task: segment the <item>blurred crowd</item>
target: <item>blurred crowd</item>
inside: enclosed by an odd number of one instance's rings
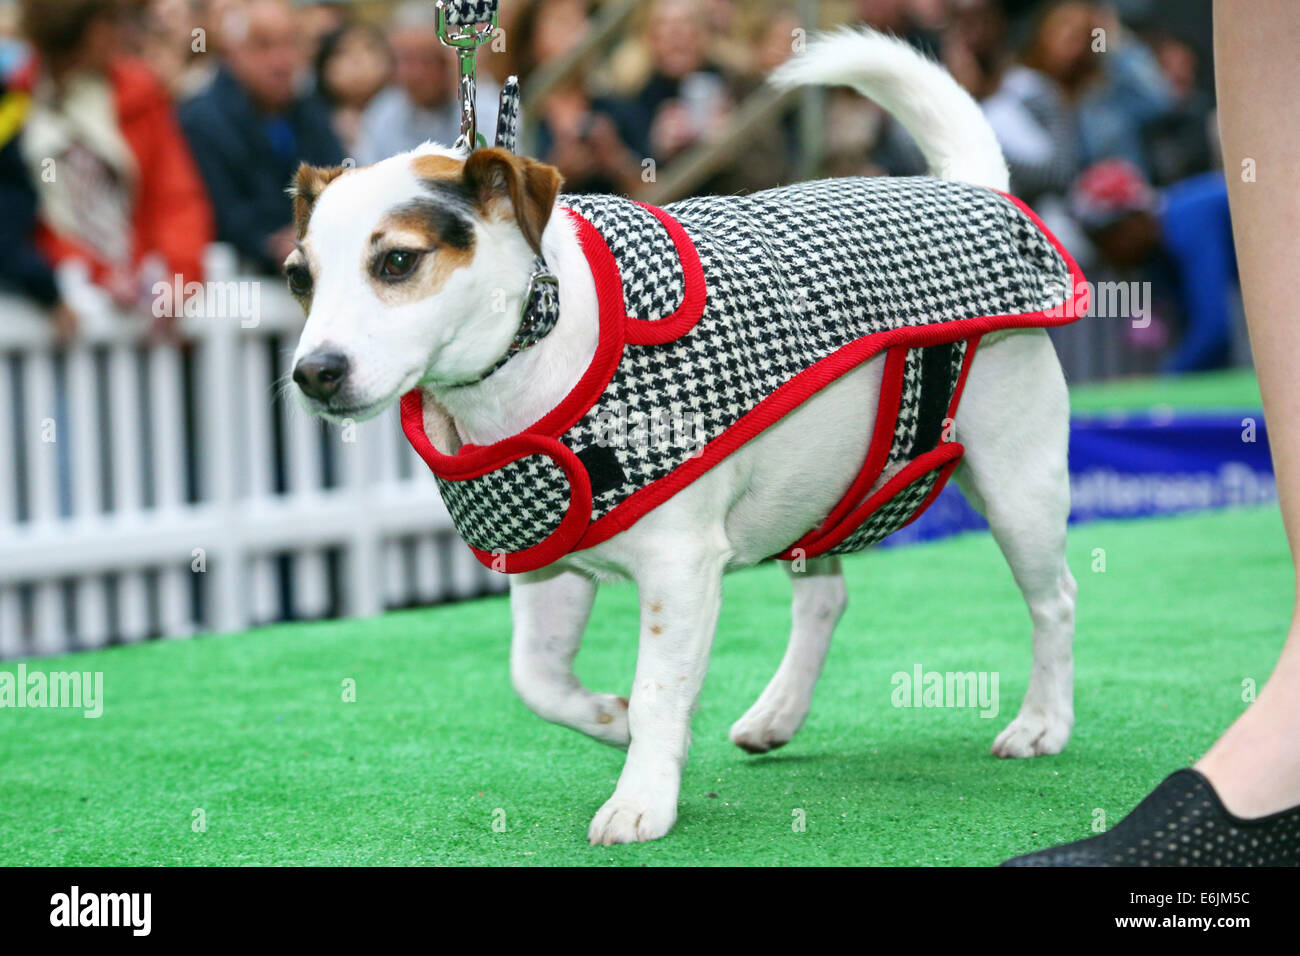
[[[0,262],[0,283],[47,305],[62,336],[75,336],[76,321],[60,282],[71,262],[124,308],[147,307],[150,288],[161,279],[201,280],[204,250],[214,239],[231,245],[251,269],[274,273],[295,240],[285,188],[298,164],[369,163],[431,139],[450,144],[459,129],[455,58],[437,39],[434,2],[293,2],[289,0],[0,0],[0,225],[8,254]],[[942,62],[983,107],[1009,159],[1013,191],[1032,205],[1074,252],[1091,280],[1138,283],[1127,345],[1156,355],[1171,372],[1213,368],[1229,360],[1236,277],[1224,182],[1215,133],[1207,3],[998,0],[830,0],[817,5],[820,26],[860,22],[895,33]],[[800,50],[806,4],[788,0],[648,0],[609,43],[586,46],[603,5],[590,0],[501,0],[501,38],[480,54],[479,127],[492,137],[500,82],[516,73],[530,102],[525,147],[561,169],[569,192],[611,192],[652,199],[666,172],[712,146],[771,69]],[[902,129],[872,104],[845,89],[826,93],[820,123],[806,123],[798,103],[782,102],[734,158],[701,177],[691,191],[742,192],[785,183],[804,175],[924,174],[923,158]]]

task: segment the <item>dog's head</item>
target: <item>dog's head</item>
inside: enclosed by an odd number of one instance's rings
[[[506,351],[518,326],[520,303],[562,180],[556,169],[498,148],[480,149],[465,157],[430,145],[364,168],[301,167],[292,190],[299,243],[283,264],[289,287],[308,317],[295,354],[293,378],[309,410],[326,418],[362,420],[377,414],[417,384],[452,385],[480,376]]]

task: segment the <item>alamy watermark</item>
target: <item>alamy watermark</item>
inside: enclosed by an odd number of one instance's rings
[[[1144,329],[1150,326],[1152,319],[1152,283],[1148,281],[1121,282],[1117,281],[1097,282],[1083,281],[1074,286],[1072,295],[1059,305],[1044,311],[1047,317],[1081,318],[1086,315],[1095,318],[1108,318],[1131,320],[1134,328]],[[1075,307],[1085,293],[1087,306],[1081,310]]]
[[[238,318],[243,329],[255,328],[261,323],[260,294],[261,280],[247,279],[222,282],[185,282],[182,275],[176,273],[170,281],[157,281],[152,287],[152,313],[155,318],[171,318],[190,317],[214,319],[221,318]]]
[[[78,885],[72,885],[68,893],[57,893],[50,897],[51,910],[49,921],[52,927],[129,928],[136,937],[151,935],[152,894],[137,892],[83,892]]]
[[[648,412],[628,407],[624,402],[613,402],[598,415],[596,421],[596,444],[612,448],[628,448],[643,456],[652,450],[688,449],[688,457],[693,458],[702,453],[706,440],[705,418],[703,413],[688,415],[668,409],[655,409]]]
[[[29,671],[25,663],[18,663],[16,673],[6,671],[0,672],[0,708],[53,708],[82,709],[84,717],[90,719],[102,717],[104,707],[103,672],[59,672]]]
[[[891,676],[892,689],[891,702],[895,708],[979,708],[981,718],[994,718],[999,712],[999,672],[951,672],[925,671],[921,664],[915,664],[911,672],[899,671]]]
[[[1134,328],[1145,329],[1151,325],[1153,310],[1153,284],[1148,281],[1113,281],[1093,282],[1085,280],[1075,284],[1068,295],[1057,305],[1041,310],[1045,317],[1073,319],[1087,317],[1131,321]],[[808,290],[797,288],[791,294],[790,309],[794,315],[815,314],[838,320],[852,320],[857,314],[833,308],[826,309],[812,299]]]

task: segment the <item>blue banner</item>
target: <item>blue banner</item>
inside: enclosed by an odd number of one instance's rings
[[[1150,411],[1076,417],[1072,423],[1070,450],[1072,522],[1142,517],[1199,510],[1270,503],[1276,500],[1276,489],[1262,413],[1255,409],[1237,413]],[[884,541],[886,546],[943,538],[962,531],[988,528],[986,522],[968,505],[953,481],[922,516]]]

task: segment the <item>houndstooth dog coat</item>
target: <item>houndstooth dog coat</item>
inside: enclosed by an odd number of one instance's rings
[[[600,309],[599,343],[591,365],[565,400],[533,426],[496,444],[444,454],[427,438],[420,392],[403,398],[402,419],[407,437],[435,473],[457,529],[484,564],[509,573],[534,569],[617,534],[844,373],[883,352],[885,365],[873,435],[858,476],[829,515],[780,555],[785,558],[862,550],[915,518],[937,496],[963,452],[950,427],[979,337],[1000,328],[1061,325],[1085,314],[1088,294],[1077,265],[1033,213],[1016,199],[984,188],[932,178],[866,178],[804,183],[741,197],[702,197],[657,208],[609,196],[563,196],[594,277]]]

